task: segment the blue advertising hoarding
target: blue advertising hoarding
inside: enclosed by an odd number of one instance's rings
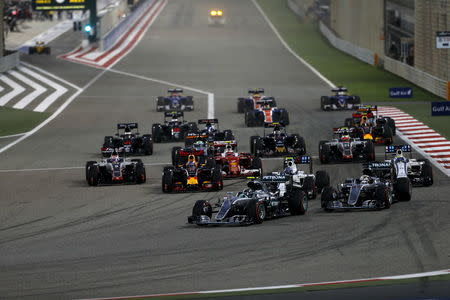
[[[434,116],[450,116],[450,101],[445,101],[443,102],[432,102],[431,105],[431,115]]]
[[[412,88],[408,87],[394,87],[389,89],[389,97],[392,98],[412,98],[413,94],[413,92]]]

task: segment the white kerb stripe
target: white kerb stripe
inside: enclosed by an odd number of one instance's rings
[[[410,131],[404,132],[405,135],[409,135],[419,133],[435,133],[435,131],[431,129],[423,129],[425,130],[420,130]]]
[[[450,141],[444,141],[434,142],[420,143],[420,141],[419,141],[415,143],[419,146],[436,145],[449,145],[450,147]]]
[[[41,112],[45,111],[50,105],[67,92],[67,89],[59,84],[44,77],[25,67],[19,67],[19,71],[20,70],[24,73],[26,73],[31,76],[52,87],[57,91],[54,92],[41,102],[34,110],[34,111]]]
[[[15,71],[9,71],[10,74],[20,80],[34,89],[35,90],[26,96],[21,100],[14,105],[13,108],[22,109],[25,107],[42,94],[47,91],[47,89],[19,73]]]
[[[12,91],[8,93],[0,98],[0,106],[2,106],[6,104],[12,99],[20,94],[25,91],[25,88],[24,88],[8,77],[4,75],[1,75],[0,78],[1,81],[8,85],[12,88]]]

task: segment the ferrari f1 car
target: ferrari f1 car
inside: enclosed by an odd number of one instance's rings
[[[343,132],[340,132],[341,136],[339,138],[328,141],[320,141],[319,146],[319,155],[321,164],[326,164],[332,162],[342,162],[365,161],[375,161],[375,148],[373,142],[370,140],[361,140],[358,138],[351,138],[347,130]]]
[[[219,167],[215,166],[214,160],[210,159],[205,159],[201,156],[195,157],[193,154],[188,155],[186,163],[180,163],[176,166],[170,166],[164,167],[162,178],[162,191],[166,193],[174,192],[197,191],[204,191],[221,190],[223,187],[223,180],[221,171]]]
[[[251,153],[255,156],[261,157],[300,156],[306,154],[306,145],[303,137],[302,137],[297,134],[287,134],[284,124],[280,123],[266,123],[263,137],[259,136],[254,136],[250,137],[250,145]],[[273,132],[266,135],[266,128],[273,128]]]
[[[354,109],[355,106],[361,103],[359,96],[353,95],[348,94],[347,88],[341,86],[334,88],[331,91],[335,94],[331,96],[321,96],[321,109],[325,111],[336,110],[349,110]]]
[[[267,219],[287,216],[290,215],[301,215],[305,214],[308,208],[308,200],[306,195],[301,189],[294,187],[289,177],[280,175],[264,175],[261,180],[254,179],[247,184],[248,188],[235,194],[229,193],[220,201],[214,206],[220,208],[214,218],[212,217],[213,211],[212,205],[207,200],[199,200],[195,203],[192,211],[192,215],[188,217],[188,223],[200,225],[236,225],[259,224]]]
[[[214,158],[217,166],[221,168],[223,177],[228,178],[255,176],[258,177],[262,175],[262,160],[258,157],[254,157],[249,153],[235,152],[232,145],[228,145],[225,150],[225,151],[219,154],[216,154]]]
[[[138,123],[118,123],[117,126],[117,133],[113,136],[105,136],[103,145],[101,148],[101,152],[104,157],[109,157],[115,150],[121,155],[131,154],[134,155],[149,155],[153,154],[153,140],[151,134],[145,134],[141,136],[137,131],[138,127]]]
[[[261,100],[267,100],[267,102],[270,106],[275,107],[276,107],[276,102],[274,98],[270,97],[264,96],[264,89],[260,88],[256,88],[258,89],[249,89],[247,98],[242,97],[238,98],[237,105],[237,109],[239,113],[244,113],[250,110],[260,109],[262,104],[258,103]]]
[[[314,174],[313,171],[312,161],[310,156],[302,156],[297,158],[291,157],[285,157],[283,164],[283,172],[272,172],[271,175],[280,175],[289,176],[292,178],[293,186],[302,189],[308,197],[310,199],[315,199],[318,193],[322,192],[322,189],[330,185],[330,179],[329,175],[326,171],[320,170]],[[305,166],[307,165],[310,167],[306,170],[301,166]]]
[[[186,122],[183,117],[184,117],[184,113],[181,111],[172,111],[164,113],[164,124],[156,123],[152,125],[152,134],[154,142],[158,143],[163,142],[183,141],[188,132],[197,130],[197,124],[194,122]],[[168,122],[167,118],[171,118]]]
[[[365,209],[386,209],[390,208],[393,201],[393,188],[390,181],[383,181],[375,177],[371,177],[367,175],[363,175],[358,179],[351,178],[344,181],[344,183],[338,185],[338,188],[328,187],[324,188],[321,197],[321,205],[323,209],[327,211],[338,210]]]
[[[193,96],[183,96],[183,90],[178,88],[174,89],[168,89],[168,96],[161,96],[157,97],[156,104],[157,111],[192,111],[194,108]]]
[[[140,159],[133,159],[129,160],[118,156],[117,152],[113,152],[110,158],[104,159],[100,162],[92,161],[88,161],[85,168],[87,184],[91,186],[96,186],[100,184],[132,183],[138,184],[145,183],[146,179],[146,173],[144,165]]]
[[[51,49],[50,51],[50,47],[46,45],[43,41],[37,41],[34,46],[30,46],[28,51],[30,55],[33,54],[45,54],[50,55]]]
[[[223,10],[219,9],[214,9],[210,10],[208,18],[209,24],[214,25],[221,25],[225,24],[225,16]]]
[[[290,122],[288,113],[286,109],[273,106],[272,101],[274,100],[268,99],[263,99],[256,102],[259,108],[251,110],[247,110],[245,113],[245,123],[247,127],[259,126],[263,126],[267,123],[278,122],[282,123],[287,126]]]

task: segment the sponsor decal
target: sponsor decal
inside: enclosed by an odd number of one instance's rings
[[[450,102],[448,101],[444,101],[446,102],[432,102],[431,105],[431,115],[434,116],[449,116],[450,114]]]
[[[406,87],[394,87],[389,89],[389,97],[392,98],[412,98],[413,96],[413,92],[412,88]]]

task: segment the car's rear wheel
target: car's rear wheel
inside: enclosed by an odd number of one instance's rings
[[[308,208],[308,199],[306,194],[301,189],[295,188],[293,188],[288,197],[288,202],[289,210],[291,215],[304,215],[306,212]]]

